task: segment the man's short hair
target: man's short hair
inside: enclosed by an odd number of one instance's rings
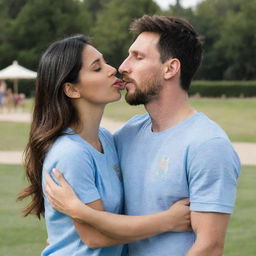
[[[181,87],[186,91],[188,91],[190,86],[191,81],[198,68],[200,65],[202,57],[202,44],[201,40],[199,36],[190,23],[184,19],[176,17],[166,16],[156,16],[158,15],[151,16],[145,15],[140,18],[133,21],[130,26],[130,30],[133,34],[137,35],[143,32],[154,32],[160,35],[159,41],[157,45],[160,55],[160,59],[163,64],[166,61],[171,58],[176,58],[180,60],[181,66],[181,74],[180,78],[181,82]]]

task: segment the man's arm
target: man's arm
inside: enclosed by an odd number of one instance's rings
[[[225,236],[230,215],[232,213],[235,201],[237,188],[237,181],[240,171],[240,164],[239,159],[230,142],[226,139],[222,137],[214,137],[204,142],[196,148],[189,161],[188,168],[188,178],[190,191],[189,195],[190,199],[191,219],[192,227],[196,235],[196,241],[186,256],[217,256],[222,255],[223,252]]]
[[[185,256],[222,256],[223,254],[225,236],[230,216],[229,214],[218,213],[208,212],[191,212],[191,220],[192,228],[196,235],[196,240],[194,244]]]

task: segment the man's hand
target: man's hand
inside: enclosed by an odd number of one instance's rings
[[[57,185],[49,174],[50,173],[46,173],[46,182],[45,189],[47,197],[49,202],[53,208],[54,209],[67,215],[73,216],[74,212],[77,207],[84,207],[84,203],[80,201],[71,187],[67,182],[61,173],[55,169],[53,169],[54,176],[55,176],[57,180],[60,185]]]

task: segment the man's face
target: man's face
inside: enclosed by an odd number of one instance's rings
[[[122,73],[126,86],[127,92],[125,98],[128,103],[132,105],[146,104],[157,98],[162,88],[162,69],[163,65],[160,60],[160,54],[157,48],[157,44],[160,36],[158,34],[150,32],[142,32],[137,38],[131,46],[129,50],[129,55],[124,61],[119,68],[119,72]]]

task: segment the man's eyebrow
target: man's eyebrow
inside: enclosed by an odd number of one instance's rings
[[[144,57],[144,53],[140,51],[136,50],[129,50],[129,53],[135,55],[143,55]]]

